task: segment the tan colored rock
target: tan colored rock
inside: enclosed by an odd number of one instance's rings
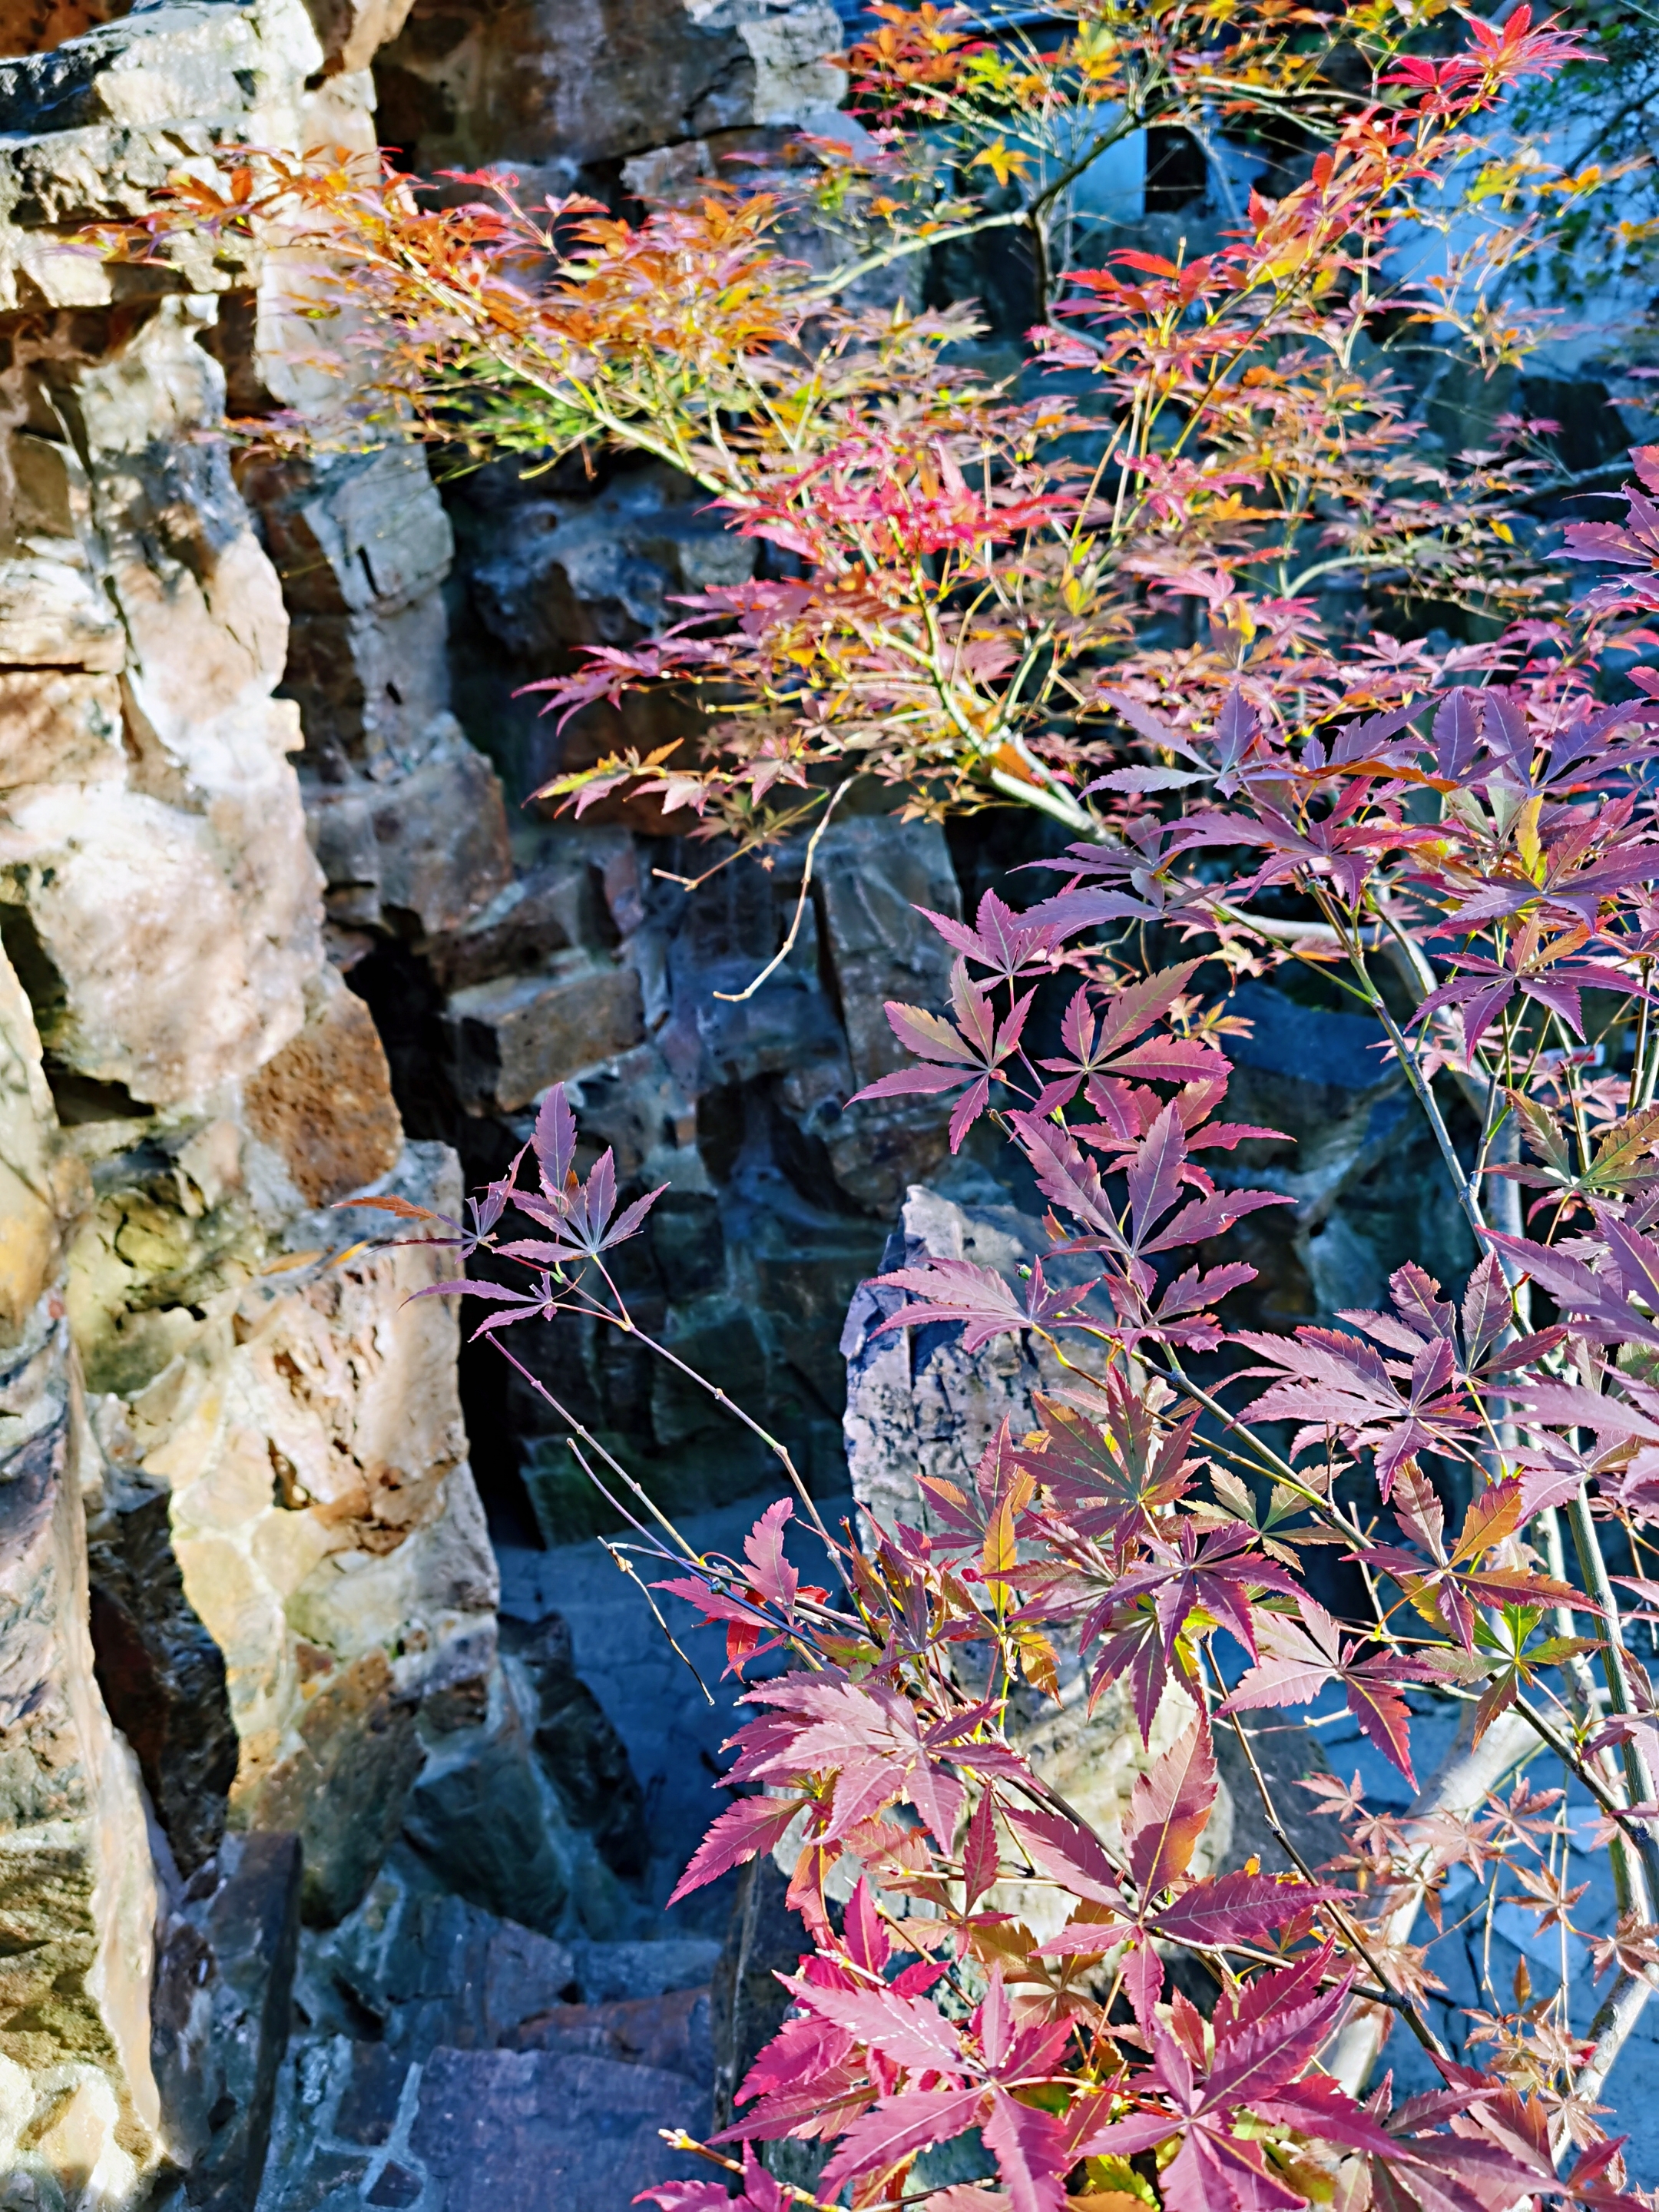
[[[245,1109],[252,1135],[279,1154],[307,1206],[327,1205],[392,1171],[402,1150],[403,1136],[384,1049],[368,1007],[327,970],[309,992],[307,1024],[251,1080],[244,1090]]]
[[[398,34],[408,15],[410,0],[309,0],[309,12],[325,50],[326,70],[331,74],[366,70],[380,48]]]
[[[230,1075],[251,1073],[301,1026],[303,975],[318,963],[252,929],[212,820],[130,790],[106,793],[90,809],[78,785],[31,786],[10,806],[18,876],[40,945],[61,981],[57,1005],[45,1012],[46,1042],[64,1065],[98,1082],[124,1085],[136,1099],[167,1104],[201,1095]],[[314,919],[294,917],[302,935],[315,930]],[[292,906],[273,880],[273,905]],[[314,882],[301,853],[304,892]],[[252,807],[237,827],[253,833]],[[283,843],[279,811],[273,842]]]
[[[89,2208],[136,2205],[159,2151],[161,2117],[149,2059],[149,1991],[157,1898],[135,1760],[110,1724],[97,1689],[87,1623],[88,1587],[82,1483],[98,1463],[74,1389],[66,1331],[43,1300],[33,1328],[0,1368],[0,1923],[5,1939],[0,1954],[0,2153],[29,2160]]]
[[[456,1387],[457,1322],[450,1301],[412,1297],[448,1263],[441,1249],[403,1243],[329,1264],[322,1249],[222,1291],[173,1325],[173,1358],[129,1399],[105,1397],[98,1415],[111,1452],[169,1489],[173,1544],[186,1598],[220,1648],[241,1756],[229,1808],[234,1828],[297,1828],[307,1844],[307,1911],[325,1917],[348,1909],[380,1862],[418,1759],[410,1731],[421,1699],[487,1674],[494,1658],[495,1565],[469,1468]],[[459,1168],[444,1146],[407,1147],[389,1184],[398,1194],[454,1212],[460,1204]],[[388,1231],[385,1215],[345,1212],[301,1223],[335,1249]]]
[[[644,1037],[639,975],[629,967],[578,951],[554,956],[543,974],[499,978],[456,992],[447,1002],[445,1022],[458,1093],[469,1109],[512,1111],[525,1107],[551,1084],[601,1060],[627,1052]]]
[[[119,670],[125,655],[125,637],[112,610],[102,599],[77,546],[65,543],[50,551],[30,550],[0,555],[0,662],[9,666],[61,665],[109,673]]]
[[[270,696],[283,673],[288,628],[275,573],[256,539],[222,452],[195,441],[221,414],[223,373],[196,342],[212,304],[169,299],[102,360],[60,364],[90,456],[84,476],[46,438],[10,441],[14,520],[39,511],[57,527],[84,524],[87,555],[118,611],[128,647],[122,683],[125,779],[87,805],[90,715],[100,717],[96,767],[115,766],[112,697],[90,677],[34,682],[29,716],[11,725],[21,776],[7,807],[14,883],[55,983],[40,1009],[50,1050],[70,1070],[151,1103],[174,1104],[258,1068],[301,1025],[303,981],[320,968],[319,889],[290,753],[300,742],[295,708]],[[84,659],[88,649],[47,629],[26,657]],[[80,588],[80,570],[58,561],[52,574]],[[26,589],[35,572],[33,559],[16,576]]]
[[[42,1070],[40,1048],[31,1011],[10,963],[0,951],[0,1344],[15,1343],[55,1275],[59,1255],[58,1193],[54,1182],[55,1114]]]
[[[145,1389],[197,1337],[202,1313],[226,1291],[238,1290],[270,1258],[270,1242],[242,1175],[243,1133],[227,1117],[185,1112],[171,1127],[153,1118],[79,1124],[63,1139],[70,1158],[96,1177],[95,1194],[82,1210],[70,1246],[64,1297],[91,1390],[131,1396]],[[280,1180],[292,1206],[293,1187],[285,1174]]]
[[[104,0],[5,0],[0,6],[0,50],[10,57],[42,52],[108,20],[115,9]]]
[[[102,783],[121,776],[125,766],[121,744],[121,705],[118,683],[114,677],[50,669],[0,669],[0,788],[40,782]]]

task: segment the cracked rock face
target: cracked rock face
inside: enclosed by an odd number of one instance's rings
[[[430,638],[449,537],[422,464],[406,456],[307,482],[268,522],[238,484],[216,426],[257,371],[236,348],[287,343],[282,285],[259,270],[233,300],[223,270],[166,296],[70,246],[88,217],[133,211],[183,155],[220,143],[374,143],[365,64],[400,10],[263,4],[152,8],[31,55],[44,30],[9,16],[0,78],[0,1579],[6,1609],[0,1893],[14,1937],[0,1988],[0,2159],[9,2188],[76,2212],[134,2207],[164,2172],[187,2174],[191,2203],[251,2203],[283,2044],[295,1910],[337,1918],[371,1883],[427,1757],[422,1709],[490,1676],[496,1584],[456,1397],[454,1314],[409,1294],[434,1279],[433,1252],[367,1247],[386,1218],[330,1210],[368,1188],[453,1206],[459,1172],[443,1146],[407,1146],[373,1020],[325,960],[323,890],[305,793],[337,760],[366,788],[386,761],[418,760],[439,798],[483,825],[470,856],[434,855],[404,820],[370,818],[376,885],[416,929],[462,925],[507,879],[498,785],[418,680],[409,640]],[[308,601],[280,572],[290,550],[322,561]],[[305,678],[337,647],[349,669],[325,701]],[[306,379],[273,357],[263,387],[302,399]]]
[[[284,270],[200,256],[169,290],[73,250],[86,219],[136,212],[179,160],[227,144],[397,146],[421,169],[509,160],[532,191],[686,191],[837,100],[840,26],[824,0],[512,0],[488,9],[415,0],[178,0],[104,21],[100,0],[68,0],[52,33],[24,0],[0,9],[0,1594],[28,1629],[8,1642],[0,1889],[39,1944],[0,1966],[0,2169],[65,2212],[388,2204],[455,2212],[521,2186],[605,2212],[665,2172],[659,2128],[702,2122],[714,2093],[710,1942],[662,1940],[659,1776],[641,1790],[605,1684],[576,1671],[550,1607],[497,1638],[498,1575],[473,1471],[556,1544],[590,1531],[597,1511],[538,1382],[679,1510],[744,1497],[775,1470],[707,1391],[607,1331],[525,1337],[526,1380],[469,1371],[485,1434],[465,1433],[453,1305],[427,1293],[453,1261],[364,1199],[459,1212],[465,1184],[502,1171],[559,1079],[629,1194],[672,1183],[622,1264],[640,1316],[693,1369],[764,1409],[820,1491],[844,1486],[842,1319],[901,1206],[944,1164],[945,1117],[929,1100],[848,1103],[898,1060],[884,1002],[939,1003],[950,962],[916,907],[961,911],[952,855],[936,826],[838,816],[808,890],[799,852],[719,872],[653,802],[556,823],[519,801],[585,747],[672,742],[683,725],[596,714],[560,742],[512,692],[592,643],[635,639],[689,590],[742,580],[755,556],[661,470],[480,477],[441,498],[417,452],[234,459],[217,432],[226,412],[328,414],[341,400]],[[1042,1379],[1026,1357],[976,1382],[940,1346],[901,1382],[865,1345],[853,1362],[859,1434],[936,1460]],[[1085,1795],[1122,1749],[1067,1724],[1047,1751]],[[992,1193],[971,1235],[1020,1241]]]

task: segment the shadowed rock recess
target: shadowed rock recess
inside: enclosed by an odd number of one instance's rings
[[[848,811],[828,834],[793,952],[761,990],[731,1002],[781,945],[800,889],[799,853],[684,885],[714,856],[648,808],[562,824],[517,803],[560,756],[514,687],[592,641],[639,637],[678,591],[744,574],[752,556],[660,470],[480,471],[441,498],[418,451],[279,463],[234,455],[223,417],[292,406],[325,418],[342,392],[276,268],[204,262],[170,288],[70,249],[85,221],[135,210],[181,158],[222,144],[396,146],[412,167],[501,160],[544,187],[627,201],[830,109],[838,25],[823,0],[186,1],[139,6],[0,4],[0,2206],[27,2212],[313,2212],[353,2205],[612,2212],[672,2167],[657,2130],[708,2123],[779,2015],[773,1964],[793,1963],[793,1926],[769,1863],[667,1917],[661,1904],[716,1796],[720,1735],[632,1593],[586,1540],[606,1524],[544,1398],[460,1338],[453,1301],[417,1298],[445,1260],[350,1201],[389,1194],[448,1209],[520,1148],[548,1085],[568,1081],[589,1148],[612,1146],[624,1188],[672,1184],[622,1264],[640,1319],[782,1434],[822,1496],[917,1512],[916,1468],[955,1464],[1043,1380],[1027,1349],[966,1361],[947,1333],[873,1338],[884,1253],[1019,1257],[1037,1233],[1033,1198],[946,1145],[929,1102],[844,1108],[898,1057],[883,1002],[942,1000],[948,963],[915,903],[949,913],[1039,846]],[[1468,1261],[1444,1219],[1418,1223],[1421,1140],[1356,1023],[1255,988],[1241,1110],[1310,1140],[1238,1169],[1310,1201],[1251,1224],[1271,1323],[1378,1302],[1388,1268],[1413,1251],[1455,1278]],[[616,1336],[520,1333],[526,1366],[672,1509],[732,1544],[772,1464],[705,1395]],[[1085,1728],[1072,1684],[1060,1717],[1031,1717],[1038,1750],[1109,1820],[1139,1752],[1115,1712]],[[563,759],[615,741],[617,714],[576,723]]]

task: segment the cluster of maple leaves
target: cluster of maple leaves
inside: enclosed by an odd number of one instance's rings
[[[863,1094],[938,1098],[955,1148],[988,1121],[1021,1153],[1049,1206],[1047,1248],[1021,1275],[935,1259],[884,1276],[890,1329],[955,1325],[970,1352],[1009,1334],[1043,1340],[1065,1372],[1029,1435],[998,1434],[969,1483],[921,1482],[913,1524],[830,1532],[799,1482],[729,1560],[662,1540],[640,1486],[556,1400],[581,1462],[664,1569],[659,1585],[720,1624],[750,1705],[718,1815],[678,1893],[768,1851],[787,1855],[806,1938],[784,2028],[756,2062],[705,2179],[649,2191],[665,2212],[925,2202],[937,2212],[1255,2212],[1318,2202],[1351,2212],[1507,2212],[1549,2202],[1636,2208],[1599,2094],[1659,1967],[1659,1699],[1628,1634],[1659,1613],[1659,1060],[1655,817],[1659,455],[1638,450],[1626,520],[1571,525],[1565,550],[1597,571],[1578,596],[1516,538],[1539,464],[1525,443],[1455,461],[1430,453],[1376,337],[1398,310],[1450,321],[1488,362],[1522,345],[1439,276],[1432,299],[1400,289],[1401,234],[1471,155],[1473,118],[1575,50],[1523,4],[1450,58],[1407,52],[1408,11],[1359,6],[1337,19],[1261,0],[1206,15],[1075,8],[1058,46],[976,40],[955,11],[887,5],[850,67],[873,137],[860,149],[812,142],[794,170],[627,221],[586,202],[526,210],[505,179],[461,179],[495,198],[429,209],[406,182],[350,163],[252,155],[227,185],[186,177],[143,228],[158,254],[205,237],[222,259],[311,240],[385,342],[375,408],[482,453],[611,442],[684,469],[767,551],[768,571],[696,598],[665,638],[598,652],[545,688],[567,715],[663,684],[702,692],[708,716],[672,757],[619,751],[554,787],[577,805],[633,785],[749,843],[821,811],[851,775],[873,772],[921,811],[1013,797],[1059,816],[1077,836],[1030,908],[931,918],[957,956],[947,1006],[888,1010],[912,1063]],[[1265,1168],[1279,1132],[1228,1120],[1228,981],[1287,956],[1329,966],[1374,1018],[1431,1130],[1481,1259],[1458,1297],[1407,1265],[1388,1305],[1278,1337],[1229,1327],[1222,1304],[1254,1271],[1211,1249],[1245,1215],[1291,1202]],[[1016,222],[1050,244],[1056,152],[1227,99],[1263,114],[1291,100],[1327,141],[1306,177],[1206,254],[1054,270],[1034,353],[1088,396],[1016,396],[971,366],[972,315],[857,304],[856,288],[952,237]],[[1204,1871],[1219,1729],[1234,1731],[1276,1833],[1285,1829],[1239,1716],[1336,1698],[1414,1790],[1413,1697],[1461,1705],[1470,1755],[1508,1730],[1565,1778],[1403,1816],[1327,1778],[1349,1846],[1330,1866]],[[576,1312],[637,1334],[608,1256],[645,1226],[656,1193],[621,1206],[611,1155],[588,1159],[560,1086],[518,1159],[458,1223],[381,1200],[521,1279],[439,1284],[489,1304],[483,1335]],[[1592,1954],[1612,1992],[1587,2029],[1560,1990],[1492,1996],[1460,2057],[1437,2042],[1416,1911],[1444,1911],[1454,1872],[1568,1932],[1568,1784],[1595,1804],[1620,1906]],[[1076,1678],[1091,1705],[1121,1684],[1146,1754],[1119,1832],[1095,1833],[1022,1748],[1014,1710]],[[1320,595],[1334,580],[1499,616],[1494,643],[1449,649],[1334,629]],[[1396,2104],[1367,2065],[1386,2021],[1425,2044],[1446,2087]],[[754,2148],[787,2136],[823,2147],[812,2190],[775,2179]],[[1358,1573],[1366,1605],[1338,1619],[1308,1586],[1322,1549]],[[798,1508],[825,1549],[822,1583],[804,1583],[783,1542]],[[978,2179],[930,2185],[926,2154],[961,2141],[982,2160]],[[1363,100],[1324,73],[1340,43],[1373,64]],[[798,250],[805,216],[847,250],[829,275]],[[1477,275],[1524,249],[1526,224],[1483,238]],[[1060,1913],[1042,1941],[1007,1899],[1041,1893]],[[981,169],[1017,207],[975,200]]]
[[[739,2204],[927,2203],[939,2212],[1342,2208],[1496,2212],[1558,2200],[1622,2212],[1638,2207],[1597,2095],[1659,1967],[1659,1696],[1630,1644],[1659,1600],[1659,1104],[1653,766],[1659,698],[1644,671],[1620,701],[1570,638],[1511,684],[1468,684],[1297,738],[1233,690],[1206,729],[1125,704],[1147,765],[1120,771],[1121,825],[1044,864],[1060,884],[1021,913],[989,892],[972,921],[928,916],[957,957],[946,1007],[888,1007],[911,1063],[862,1095],[937,1097],[957,1148],[984,1122],[1020,1151],[1049,1206],[1047,1248],[1014,1279],[965,1260],[927,1259],[881,1277],[889,1330],[954,1324],[970,1352],[1009,1334],[1046,1341],[1066,1380],[1039,1398],[1035,1431],[994,1437],[969,1486],[922,1476],[911,1522],[830,1534],[805,1489],[763,1514],[735,1560],[650,1535],[645,1493],[561,1406],[582,1460],[658,1564],[658,1586],[720,1624],[753,1716],[732,1738],[729,1791],[676,1895],[769,1851],[785,1855],[810,1948],[787,1982],[793,2008],[706,2154],[731,2170],[648,2192],[666,2212]],[[1228,1328],[1219,1305],[1254,1270],[1209,1251],[1247,1213],[1290,1202],[1238,1164],[1272,1156],[1280,1132],[1221,1118],[1231,1071],[1225,961],[1269,890],[1302,902],[1300,957],[1337,964],[1426,1114],[1482,1255],[1458,1299],[1414,1264],[1393,1276],[1389,1304],[1279,1336]],[[1414,1814],[1369,1808],[1358,1779],[1315,1783],[1350,1838],[1330,1865],[1204,1872],[1197,1854],[1217,1798],[1216,1731],[1237,1729],[1274,1833],[1287,1833],[1238,1716],[1336,1698],[1413,1790],[1413,1696],[1462,1705],[1469,1752],[1505,1727],[1593,1802],[1618,1880],[1620,1917],[1590,1948],[1613,1993],[1586,2030],[1567,1986],[1476,2014],[1460,2056],[1429,2025],[1430,1949],[1411,1939],[1418,1904],[1442,1914],[1454,1869],[1565,1934],[1574,1929],[1567,1792],[1532,1780]],[[580,1133],[557,1085],[517,1161],[443,1237],[520,1267],[522,1286],[455,1277],[434,1288],[489,1301],[483,1334],[575,1312],[634,1329],[607,1255],[645,1225],[655,1192],[622,1207],[608,1152],[579,1174]],[[1012,1716],[1079,1676],[1091,1706],[1121,1683],[1147,1752],[1119,1832],[1099,1834],[1046,1782]],[[1645,493],[1630,489],[1631,523],[1581,526],[1573,551],[1618,565],[1583,619],[1592,634],[1613,592],[1632,643],[1659,579]],[[1447,2086],[1399,2105],[1350,2056],[1354,2023],[1382,2018],[1419,2037]],[[1366,1604],[1338,1619],[1308,1585],[1317,1547],[1358,1570]],[[774,2179],[754,2147],[785,2136],[824,2146],[813,2191]],[[930,2187],[918,2158],[960,2137],[981,2147],[982,2177]],[[825,1548],[823,1582],[806,1584],[784,1548],[797,1504]],[[1018,1905],[1039,1892],[1058,1906],[1057,1932],[1038,1940]],[[1138,972],[1132,951],[1185,937],[1189,957]],[[1214,1991],[1206,2011],[1166,1963],[1186,1952]]]
[[[1123,699],[1203,731],[1234,690],[1260,716],[1306,737],[1333,714],[1419,696],[1451,672],[1515,668],[1560,604],[1528,506],[1553,473],[1540,426],[1505,418],[1480,450],[1447,452],[1427,433],[1412,349],[1453,340],[1480,370],[1521,362],[1541,334],[1514,309],[1516,271],[1547,245],[1561,181],[1540,151],[1499,197],[1479,189],[1449,228],[1452,203],[1486,164],[1485,119],[1514,86],[1581,53],[1577,42],[1518,6],[1450,58],[1422,55],[1439,0],[1359,0],[1325,13],[1278,0],[1063,2],[1036,32],[1014,19],[988,40],[964,9],[881,1],[875,29],[845,58],[854,114],[847,138],[804,137],[756,176],[736,172],[632,219],[582,197],[529,204],[504,173],[444,178],[440,200],[373,160],[246,149],[224,169],[192,162],[141,218],[104,234],[112,252],[230,271],[275,249],[311,317],[350,317],[337,408],[254,425],[260,438],[313,447],[416,434],[474,457],[632,452],[683,471],[757,547],[757,575],[691,593],[664,636],[590,648],[541,683],[550,714],[585,718],[581,755],[545,789],[580,809],[625,787],[751,845],[813,817],[849,778],[873,774],[924,812],[1019,799],[1088,830],[1085,786],[1122,760]],[[1207,143],[1218,115],[1233,133],[1295,131],[1311,152],[1278,198],[1253,194],[1207,252],[1106,253],[1068,196],[1093,161],[1133,132],[1187,128]],[[1015,380],[969,306],[921,309],[917,272],[939,247],[1013,229],[1033,266],[1038,301]],[[1473,612],[1502,634],[1477,647],[1403,642],[1375,627],[1405,604]],[[649,752],[628,741],[637,695],[665,690],[681,703],[682,738]]]

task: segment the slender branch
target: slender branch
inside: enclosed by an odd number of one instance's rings
[[[794,949],[809,897],[817,850],[841,799],[851,787],[851,781],[837,786],[830,794],[823,813],[806,844],[801,884],[790,927],[776,954],[742,992],[729,994],[716,990],[711,994],[716,999],[730,1003],[742,1003],[755,994],[784,962]]]

